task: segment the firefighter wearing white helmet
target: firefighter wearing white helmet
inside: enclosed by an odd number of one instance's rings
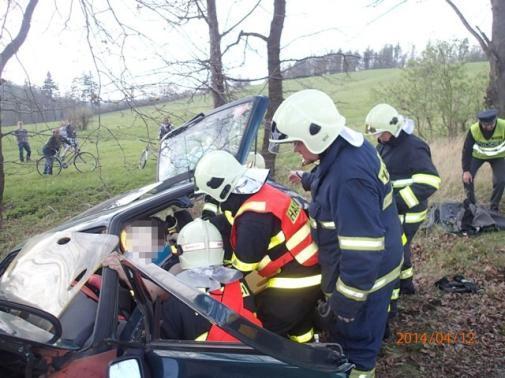
[[[204,155],[198,163],[195,170],[195,179],[198,192],[207,194],[218,202],[223,213],[228,214],[229,238],[232,252],[231,263],[235,268],[247,274],[246,280],[255,295],[258,317],[267,329],[298,342],[307,342],[313,338],[312,312],[320,295],[321,271],[317,263],[317,247],[311,237],[309,221],[307,215],[296,201],[286,193],[266,183],[269,170],[256,168],[248,168],[237,161],[232,155],[225,151],[216,151]],[[213,218],[213,222],[220,217]]]
[[[223,267],[223,258],[224,254],[222,237],[217,229],[209,222],[201,219],[197,219],[182,228],[177,239],[181,272],[177,274],[177,278],[188,285],[206,291],[210,296],[224,304],[257,325],[262,325],[254,314],[255,310],[254,299],[245,285],[241,280],[242,274],[234,269]],[[237,340],[215,325],[210,324],[205,318],[197,315],[190,309],[172,296],[163,302],[162,311],[163,321],[161,330],[164,338],[204,341],[216,341],[237,342]]]
[[[388,316],[388,307],[393,289],[398,280],[402,262],[401,228],[392,194],[392,188],[387,171],[373,146],[363,139],[363,135],[346,127],[344,119],[329,96],[318,90],[303,90],[288,97],[274,113],[271,139],[272,143],[293,142],[295,152],[300,153],[305,161],[320,161],[319,165],[312,174],[311,185],[312,202],[309,209],[314,238],[319,247],[319,260],[322,270],[322,289],[329,300],[318,306],[321,322],[330,334],[331,341],[340,342],[350,361],[356,365],[350,376],[373,377],[377,355],[380,349]]]
[[[220,265],[224,264],[223,263],[224,252],[222,238],[218,230],[210,222],[197,219],[184,227],[177,236],[177,245],[183,252],[179,257],[182,270]]]
[[[415,290],[413,283],[413,272],[410,247],[412,240],[422,222],[426,219],[428,204],[428,198],[438,190],[440,185],[440,177],[432,161],[430,149],[428,144],[413,134],[414,126],[413,121],[403,116],[393,107],[387,104],[378,104],[371,109],[366,118],[366,132],[377,137],[378,143],[377,149],[385,164],[390,176],[394,190],[394,197],[406,238],[404,248],[404,261],[400,277],[400,289],[393,292],[393,299],[397,299],[399,294],[414,294]]]
[[[397,110],[388,104],[379,104],[371,109],[366,118],[366,133],[376,135],[387,132],[396,137],[399,135],[406,121],[405,117],[399,114]]]
[[[247,168],[256,168],[265,169],[266,166],[264,157],[259,153],[255,153],[253,151],[249,153],[246,163]]]

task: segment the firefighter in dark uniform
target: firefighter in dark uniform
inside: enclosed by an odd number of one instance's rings
[[[328,299],[325,305],[319,305],[320,314],[328,325],[331,340],[340,343],[349,360],[357,366],[351,373],[351,377],[374,377],[377,354],[380,349],[388,317],[388,307],[393,289],[398,281],[402,263],[401,227],[393,197],[393,190],[386,168],[374,147],[364,139],[363,135],[345,127],[345,118],[340,115],[331,98],[322,92],[308,89],[293,94],[280,105],[273,117],[271,143],[294,143],[294,148],[307,162],[319,160],[320,164],[312,174],[311,183],[312,202],[309,209],[314,239],[319,246],[319,259],[322,271],[322,288]]]
[[[496,109],[488,109],[478,113],[477,117],[479,121],[471,126],[464,143],[462,157],[463,179],[464,187],[467,198],[471,203],[475,204],[476,200],[474,190],[474,182],[475,176],[480,167],[487,161],[491,166],[493,177],[493,188],[491,199],[490,210],[499,212],[499,206],[505,187],[505,120],[498,118]]]
[[[394,189],[394,197],[406,239],[404,247],[404,261],[400,277],[400,293],[394,293],[392,299],[397,299],[398,294],[415,294],[415,289],[413,282],[413,271],[411,259],[411,241],[422,223],[426,218],[428,210],[428,198],[439,189],[441,180],[432,160],[429,145],[413,134],[414,125],[413,121],[399,114],[396,109],[387,104],[379,104],[370,110],[366,118],[366,132],[377,137],[378,141],[377,149],[388,170]]]
[[[247,274],[245,278],[248,286],[255,296],[258,317],[266,329],[299,342],[306,342],[312,339],[314,332],[312,324],[313,311],[321,294],[320,288],[321,278],[317,257],[317,247],[312,240],[308,218],[297,202],[285,193],[265,183],[269,171],[265,169],[249,168],[240,164],[232,155],[224,151],[213,151],[203,156],[196,166],[195,173],[196,184],[199,192],[209,195],[220,203],[220,209],[226,214],[231,225],[230,242],[233,251],[231,262],[235,268]]]
[[[207,221],[198,219],[186,225],[180,232],[177,239],[181,272],[177,274],[177,278],[193,287],[204,290],[212,297],[254,323],[261,326],[261,323],[255,314],[255,308],[254,299],[247,287],[241,280],[242,274],[234,269],[222,267],[224,254],[222,238],[218,230]],[[237,340],[217,326],[212,324],[203,317],[198,315],[191,309],[172,295],[163,302],[161,331],[163,338],[172,339],[206,341],[236,342]]]

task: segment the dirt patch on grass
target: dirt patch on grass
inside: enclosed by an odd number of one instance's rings
[[[505,377],[505,268],[502,264],[505,253],[503,249],[505,233],[497,234],[486,240],[479,239],[487,236],[470,239],[462,239],[458,237],[442,235],[422,239],[413,247],[413,259],[417,274],[415,280],[418,291],[415,295],[402,297],[399,304],[400,314],[391,324],[391,337],[385,342],[377,364],[377,377]],[[451,279],[455,273],[461,274],[477,283],[482,290],[474,294],[465,293],[461,294],[441,292],[433,283],[444,275]]]

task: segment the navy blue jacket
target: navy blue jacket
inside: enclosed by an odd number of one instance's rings
[[[311,220],[313,237],[319,247],[319,257],[323,276],[322,288],[326,295],[331,295],[329,300],[331,308],[336,314],[349,318],[354,318],[362,306],[366,303],[368,296],[399,278],[403,251],[401,240],[401,227],[393,197],[393,192],[388,173],[375,148],[366,140],[361,147],[355,147],[339,136],[333,143],[320,157],[320,165],[311,175],[310,183],[313,200],[309,209]]]
[[[406,223],[417,223],[422,222],[425,218],[423,211],[427,209],[428,199],[440,187],[440,177],[432,161],[430,149],[428,145],[422,140],[416,136],[401,131],[400,135],[396,138],[392,138],[386,143],[379,143],[377,148],[388,170],[394,189],[395,199],[399,214],[403,215],[409,213],[413,214],[407,219],[412,221]]]

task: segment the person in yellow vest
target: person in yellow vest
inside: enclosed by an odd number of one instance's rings
[[[464,187],[467,198],[471,203],[476,204],[474,188],[474,182],[476,174],[482,165],[486,162],[490,164],[493,175],[493,189],[491,197],[490,210],[498,212],[500,203],[505,187],[505,120],[497,118],[497,110],[493,109],[486,109],[477,114],[478,121],[471,126],[464,143],[462,157],[463,179]]]

